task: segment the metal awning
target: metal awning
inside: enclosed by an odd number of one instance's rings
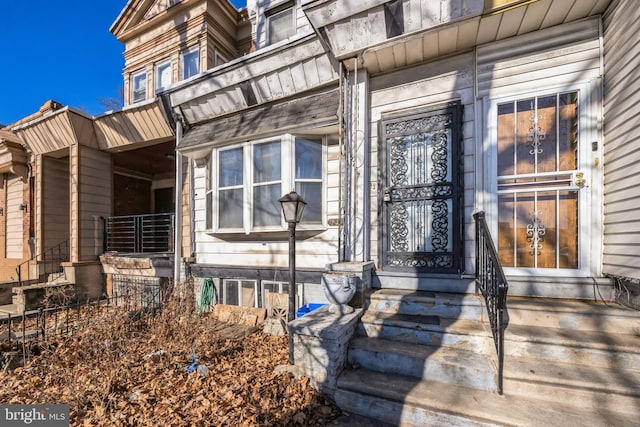
[[[185,131],[182,139],[178,145],[177,150],[188,156],[196,158],[205,155],[209,148],[214,146],[232,142],[253,139],[278,132],[282,133],[296,129],[333,125],[337,123],[340,96],[338,88],[334,87],[329,90],[315,93],[307,96],[286,101],[269,104],[197,125]]]

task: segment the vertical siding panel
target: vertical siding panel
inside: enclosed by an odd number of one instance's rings
[[[70,206],[69,181],[70,177],[69,172],[69,158],[58,159],[42,156],[42,180],[40,184],[41,192],[40,196],[42,200],[41,216],[42,232],[41,238],[42,244],[40,251],[45,250],[69,239],[70,233]]]
[[[6,258],[19,259],[23,259],[23,211],[20,206],[23,202],[23,183],[21,178],[10,173],[7,180],[7,184],[6,195],[7,199],[6,210]]]
[[[77,209],[77,238],[79,243],[78,256],[78,261],[93,260],[102,253],[103,248],[102,227],[101,217],[105,217],[111,215],[112,198],[111,159],[108,153],[84,146],[79,146],[77,155],[78,161],[77,169],[78,173],[78,189],[72,193],[77,194],[77,199],[74,203],[74,210]]]

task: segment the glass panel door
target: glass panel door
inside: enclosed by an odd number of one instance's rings
[[[561,269],[579,269],[579,192],[585,183],[584,176],[578,169],[578,92],[568,92],[513,101],[497,104],[497,125],[498,251],[503,267]]]

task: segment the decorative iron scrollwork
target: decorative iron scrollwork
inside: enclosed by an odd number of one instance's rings
[[[431,209],[433,214],[432,229],[432,238],[431,236],[432,247],[434,252],[445,251],[448,249],[449,240],[448,236],[449,224],[449,210],[446,201],[437,200],[433,202]]]
[[[451,125],[452,118],[452,114],[438,114],[440,115],[435,115],[412,120],[409,120],[392,123],[387,124],[385,128],[387,137],[394,135],[401,134],[423,132],[427,132],[448,127]]]
[[[439,131],[432,136],[432,147],[433,149],[431,157],[433,164],[430,175],[432,180],[437,183],[445,181],[448,173],[448,160],[449,156],[448,143],[448,136],[446,131]]]
[[[417,253],[390,253],[387,258],[387,264],[392,266],[399,267],[424,268],[451,268],[453,265],[453,255],[451,254],[440,253],[436,254]]]
[[[453,189],[452,185],[444,184],[446,185],[433,185],[417,187],[401,187],[388,189],[389,201],[425,200],[441,197],[445,198],[451,197],[453,193]]]
[[[527,135],[527,139],[532,147],[528,154],[534,155],[543,153],[543,149],[541,147],[546,136],[545,130],[539,126],[539,122],[544,119],[544,114],[536,115],[532,112],[530,119],[532,124],[528,131]]]
[[[546,231],[545,227],[541,222],[538,216],[539,211],[535,211],[533,215],[532,223],[527,225],[526,230],[527,242],[529,243],[529,247],[533,250],[529,253],[532,255],[537,252],[538,255],[540,255],[540,250],[543,246],[542,244]]]
[[[408,222],[409,214],[404,203],[395,203],[390,209],[389,217],[390,225],[390,250],[396,252],[408,251],[408,234],[409,236]]]

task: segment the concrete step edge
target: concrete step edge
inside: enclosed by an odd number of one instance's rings
[[[524,343],[548,345],[557,345],[579,349],[598,350],[612,352],[620,352],[632,354],[640,354],[640,338],[634,335],[611,333],[596,331],[573,330],[561,328],[544,327],[516,325],[509,325],[506,330],[505,335],[505,347],[509,342],[518,343]]]
[[[591,425],[631,425],[640,415],[640,408],[635,414],[621,414],[613,413],[605,408],[595,408],[588,412],[581,408],[572,406],[570,402],[557,401],[553,402],[530,399],[521,396],[497,395],[496,393],[454,385],[394,375],[389,375],[360,368],[356,370],[345,370],[338,380],[338,389],[362,394],[363,398],[373,396],[401,403],[409,407],[418,407],[451,414],[458,414],[473,420],[502,425]]]
[[[403,314],[398,316],[393,314],[368,311],[361,318],[362,324],[381,325],[386,325],[404,328],[439,332],[446,333],[455,333],[463,335],[476,335],[486,337],[491,337],[492,335],[489,325],[481,321],[468,319],[456,319],[438,318],[438,323],[433,323],[423,322],[421,318],[426,316],[418,316],[407,314]]]
[[[598,393],[611,393],[623,396],[636,397],[640,399],[640,372],[628,370],[614,369],[601,367],[595,368],[591,366],[559,362],[521,357],[509,357],[505,360],[504,375],[505,382],[538,384],[544,386],[581,390]]]

